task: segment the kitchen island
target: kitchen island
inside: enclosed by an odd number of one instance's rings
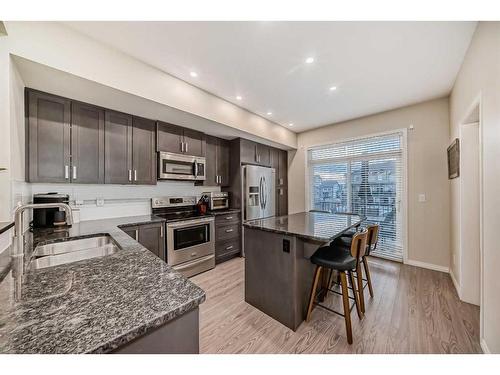
[[[251,220],[244,223],[245,283],[245,301],[295,331],[305,318],[307,305],[315,266],[309,261],[310,256],[320,247],[329,243],[350,229],[358,226],[365,219],[359,215],[349,214],[334,214],[314,212],[303,212],[285,216]]]
[[[197,353],[199,349],[198,307],[205,299],[205,292],[162,260],[121,230],[121,226],[138,224],[164,222],[164,220],[154,215],[79,222],[70,228],[39,230],[26,234],[25,256],[22,262],[6,259],[0,264],[9,269],[0,270],[0,329],[0,353]],[[26,269],[32,252],[39,245],[56,242],[99,236],[109,236],[119,249],[113,254],[36,270]],[[11,256],[4,251],[0,256],[4,258]]]

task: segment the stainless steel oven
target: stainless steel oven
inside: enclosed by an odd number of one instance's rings
[[[166,239],[167,257],[168,263],[188,277],[212,268],[215,266],[215,234],[214,217],[203,217],[193,219],[170,222],[166,222]]]
[[[192,180],[199,181],[205,180],[206,176],[205,165],[206,167],[206,160],[204,157],[200,157],[166,152],[158,152],[158,179]]]
[[[229,207],[229,193],[227,192],[206,192],[202,194],[208,196],[209,200],[209,210],[213,210],[228,209]]]

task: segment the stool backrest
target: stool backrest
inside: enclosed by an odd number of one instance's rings
[[[368,225],[366,228],[368,232],[367,239],[367,245],[368,247],[366,252],[368,256],[370,252],[375,250],[378,242],[380,226],[377,224],[371,224],[373,225]]]
[[[367,242],[368,231],[365,229],[363,230],[355,233],[352,239],[350,252],[352,257],[354,257],[357,261],[362,257],[365,255]]]

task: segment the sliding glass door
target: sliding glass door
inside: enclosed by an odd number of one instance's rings
[[[374,255],[397,260],[403,260],[404,232],[403,209],[406,205],[403,201],[404,183],[404,145],[403,134],[399,132],[394,134],[360,139],[309,149],[308,158],[310,177],[310,189],[311,209],[322,210],[332,212],[350,212],[357,213],[366,217],[366,224],[379,224],[381,229],[378,247]]]

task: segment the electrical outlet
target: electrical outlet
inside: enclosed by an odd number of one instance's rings
[[[419,194],[418,197],[418,201],[421,203],[426,202],[426,195],[424,194]]]
[[[96,206],[100,207],[104,206],[104,198],[96,198]]]
[[[76,207],[80,207],[84,205],[84,201],[82,200],[75,200],[75,205]]]

